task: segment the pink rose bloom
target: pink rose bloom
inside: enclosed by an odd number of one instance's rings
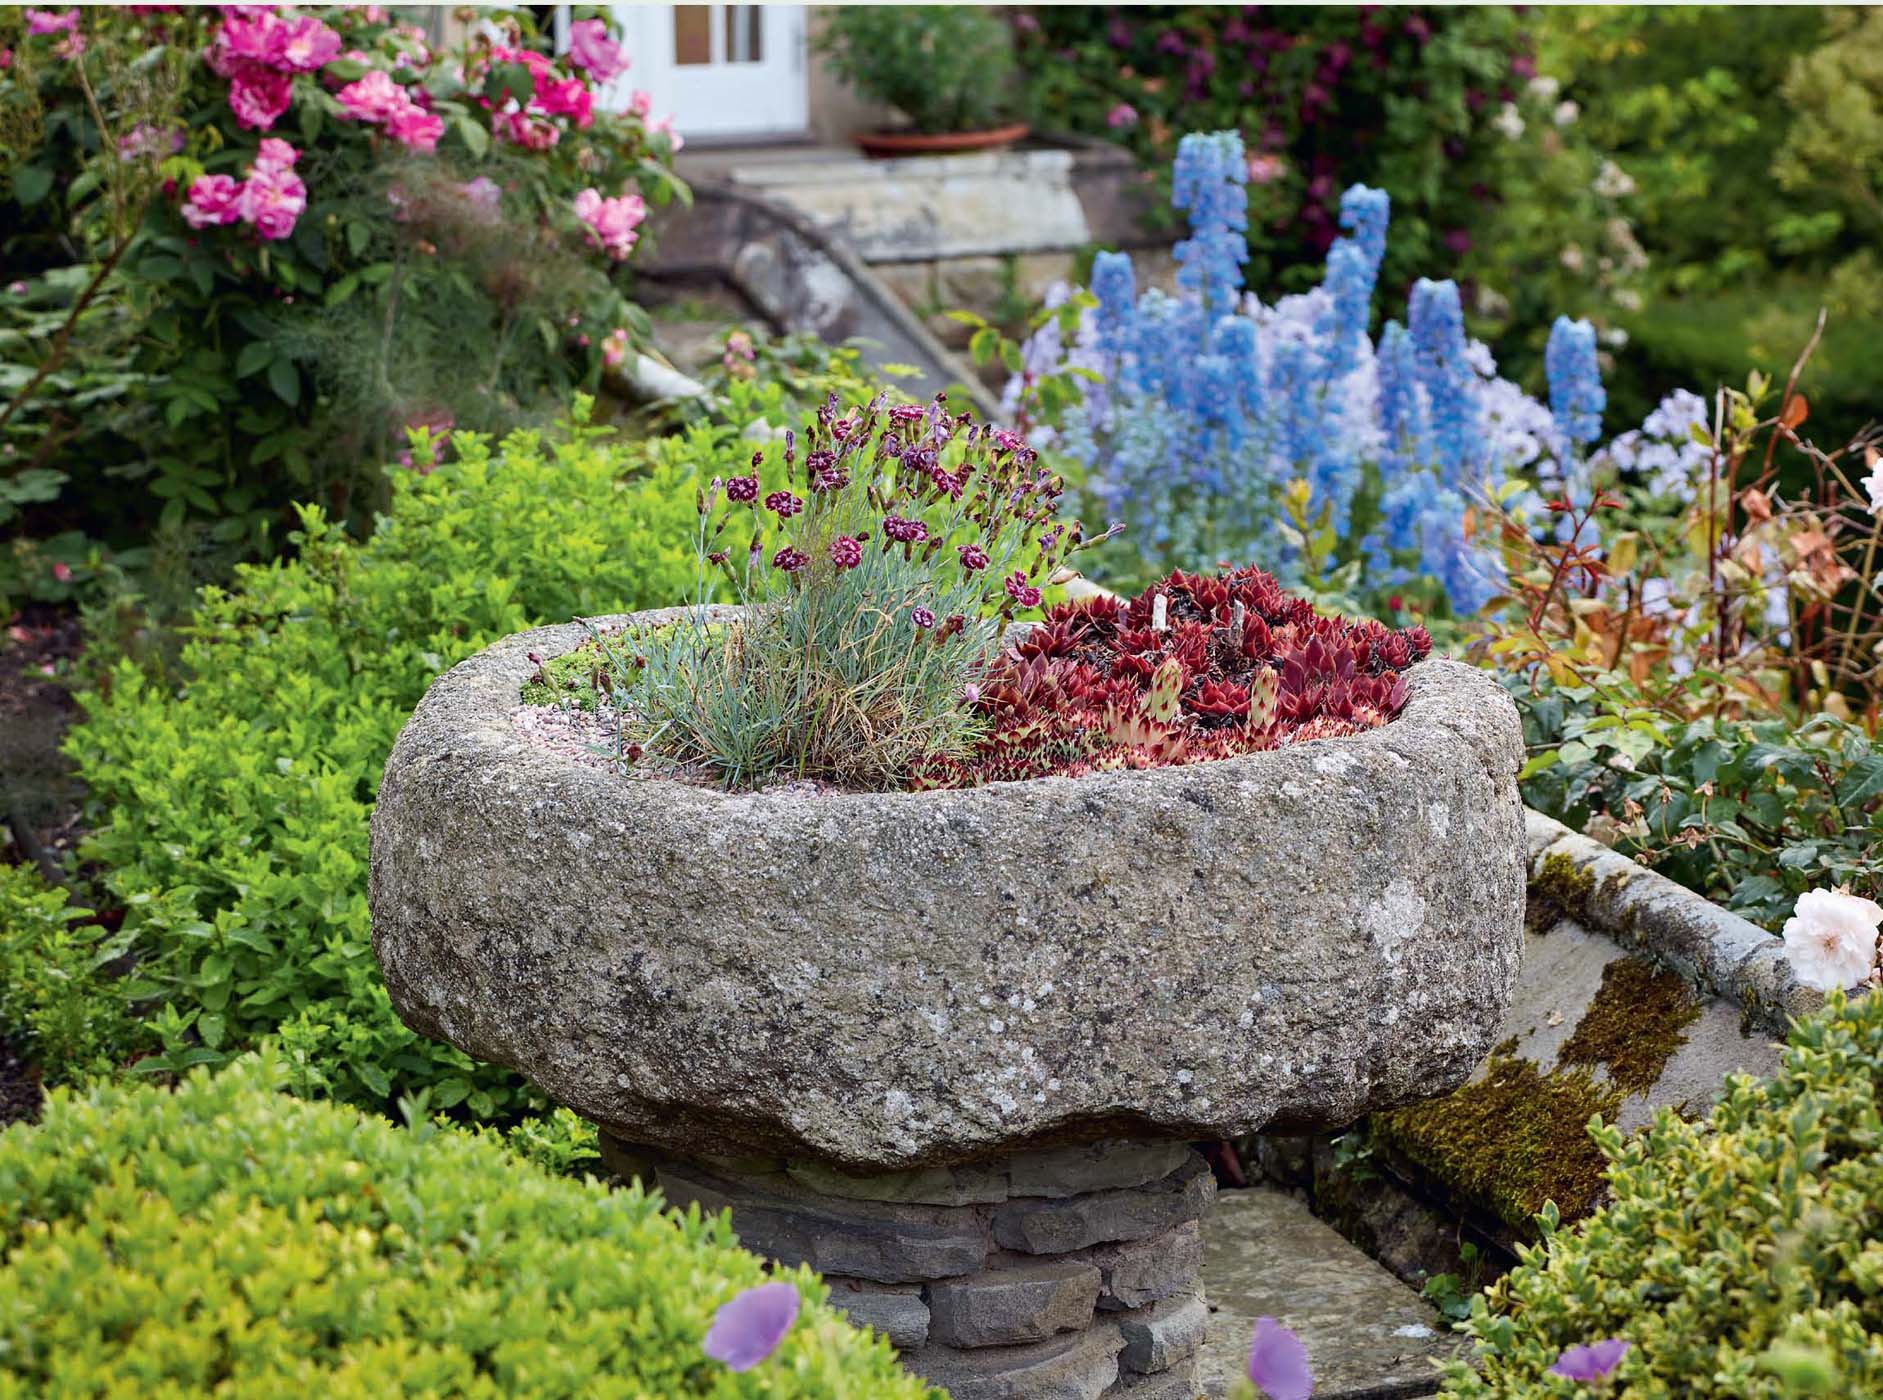
[[[415,104],[409,104],[388,118],[386,125],[389,132],[394,138],[409,149],[426,153],[433,152],[443,132],[444,124],[442,117],[426,112]]]
[[[564,80],[539,81],[534,106],[551,115],[567,115],[579,129],[587,129],[592,123],[592,93],[580,78],[572,77]]]
[[[628,348],[628,334],[625,328],[617,328],[604,339],[601,347],[603,360],[606,367],[611,369],[616,368],[624,361]]]
[[[645,119],[652,110],[652,97],[649,92],[642,90],[635,90],[631,95],[629,103],[629,109],[635,116]]]
[[[1114,129],[1126,128],[1135,125],[1139,115],[1129,103],[1120,101],[1108,112],[1106,120],[1109,128]]]
[[[255,71],[276,67],[279,23],[272,14],[250,15],[231,8],[225,15],[213,38],[206,55],[208,64],[218,75],[229,78],[247,77]]]
[[[263,239],[276,240],[289,236],[306,206],[306,191],[304,183],[286,167],[257,165],[251,168],[250,178],[242,187],[238,209],[241,218],[255,227]]]
[[[637,194],[605,199],[593,187],[578,193],[574,201],[575,214],[589,227],[591,243],[608,252],[615,261],[626,259],[638,237],[634,231],[646,215],[645,201]]]
[[[239,217],[238,204],[243,190],[231,176],[217,174],[199,177],[189,187],[181,214],[186,223],[196,229],[233,223]]]
[[[493,130],[514,144],[533,150],[545,150],[558,145],[560,137],[560,128],[545,118],[533,117],[523,112],[496,113],[493,117]]]
[[[45,10],[25,9],[28,35],[36,35],[59,33],[76,33],[79,17],[78,9],[73,8],[57,13]]]
[[[292,85],[289,75],[261,69],[255,69],[231,81],[229,104],[237,119],[238,125],[245,128],[267,130],[287,109],[291,101]]]
[[[278,24],[271,36],[270,49],[276,64],[295,72],[309,72],[324,66],[338,55],[341,44],[340,35],[316,18],[308,16]]]
[[[12,63],[13,53],[11,49],[4,46],[0,46],[0,70],[4,70],[11,66]]]
[[[257,171],[275,172],[290,169],[298,161],[298,151],[287,142],[279,138],[267,137],[260,141],[253,167]]]
[[[646,124],[648,132],[655,134],[665,134],[670,137],[672,153],[678,153],[684,145],[684,137],[674,129],[672,114],[655,119]]]
[[[350,118],[373,123],[382,123],[411,104],[402,89],[384,70],[373,70],[358,80],[340,89],[336,96]]]
[[[575,65],[588,71],[594,81],[604,84],[628,69],[629,61],[622,53],[619,45],[610,40],[607,23],[599,19],[576,21],[571,27],[569,57]]]

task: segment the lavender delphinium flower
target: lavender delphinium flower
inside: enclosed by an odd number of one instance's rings
[[[1585,448],[1597,440],[1601,431],[1601,418],[1606,405],[1606,395],[1600,377],[1594,328],[1585,320],[1572,321],[1567,316],[1557,316],[1546,345],[1545,362],[1551,408],[1559,433],[1578,448]]]
[[[1242,284],[1242,264],[1247,260],[1247,165],[1240,134],[1232,131],[1187,134],[1180,142],[1173,173],[1172,206],[1188,211],[1192,235],[1175,247],[1179,285],[1200,295],[1206,309],[1215,313],[1231,307]]]
[[[780,1281],[751,1287],[720,1307],[703,1342],[703,1353],[735,1372],[746,1372],[774,1354],[798,1314],[801,1298],[795,1285]]]
[[[1253,295],[1235,300],[1241,281],[1249,167],[1236,132],[1185,136],[1173,176],[1173,203],[1188,214],[1191,235],[1178,246],[1178,294],[1139,288],[1129,255],[1100,253],[1091,275],[1095,304],[1072,337],[1045,326],[1023,352],[1023,368],[1035,381],[1059,369],[1090,367],[1103,382],[1076,384],[1082,398],[1059,416],[1057,446],[1088,465],[1087,487],[1107,515],[1131,520],[1130,538],[1148,569],[1188,568],[1232,555],[1294,579],[1303,565],[1298,536],[1275,528],[1293,481],[1306,481],[1311,516],[1331,522],[1336,545],[1312,554],[1318,569],[1360,558],[1365,586],[1400,585],[1414,568],[1446,592],[1455,616],[1476,609],[1504,586],[1494,534],[1471,526],[1469,516],[1496,501],[1532,523],[1543,517],[1537,490],[1585,468],[1571,444],[1593,439],[1586,418],[1601,393],[1587,345],[1572,398],[1580,438],[1565,437],[1548,408],[1499,375],[1489,350],[1466,337],[1458,289],[1452,281],[1419,281],[1403,324],[1388,321],[1376,345],[1369,331],[1390,219],[1390,201],[1382,191],[1355,184],[1342,195],[1322,286],[1266,304]],[[1357,506],[1369,524],[1364,538],[1344,545]],[[1515,493],[1504,489],[1516,472],[1530,479]]]
[[[1625,1339],[1608,1339],[1591,1344],[1574,1346],[1565,1349],[1548,1369],[1550,1374],[1585,1383],[1603,1380],[1618,1366],[1631,1344]]]
[[[1456,283],[1421,278],[1414,286],[1409,306],[1409,329],[1414,345],[1418,378],[1426,400],[1434,454],[1443,480],[1450,486],[1459,483],[1471,461],[1479,425],[1471,385],[1472,372],[1466,360],[1466,343]]]

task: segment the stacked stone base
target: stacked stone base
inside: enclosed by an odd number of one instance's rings
[[[730,1211],[743,1245],[787,1265],[809,1264],[826,1278],[834,1306],[887,1338],[911,1371],[948,1390],[954,1400],[1194,1400],[1197,1360],[1208,1318],[1199,1280],[1202,1252],[1198,1222],[1214,1196],[1208,1165],[1181,1143],[1125,1140],[1021,1154],[983,1163],[860,1177],[779,1158],[683,1160],[604,1138],[602,1155],[615,1172],[658,1185],[672,1206]]]

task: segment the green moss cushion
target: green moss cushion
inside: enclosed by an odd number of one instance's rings
[[[284,1070],[272,1057],[249,1055],[219,1074],[196,1071],[173,1093],[146,1087],[53,1094],[41,1124],[0,1134],[0,1396],[351,1396],[656,1397],[922,1397],[925,1389],[898,1369],[886,1344],[853,1329],[821,1302],[825,1289],[808,1270],[788,1275],[807,1301],[777,1353],[739,1376],[705,1357],[700,1346],[718,1305],[767,1277],[758,1260],[737,1248],[724,1221],[663,1213],[658,1198],[549,1175],[510,1156],[497,1142],[423,1124],[410,1131],[342,1106],[298,1100],[278,1091]]]

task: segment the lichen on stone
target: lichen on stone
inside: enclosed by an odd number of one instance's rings
[[[1488,1061],[1484,1075],[1441,1099],[1377,1115],[1373,1122],[1383,1142],[1431,1174],[1458,1198],[1479,1201],[1520,1232],[1533,1235],[1532,1218],[1551,1200],[1566,1219],[1581,1218],[1593,1208],[1601,1190],[1605,1159],[1585,1129],[1595,1113],[1612,1122],[1625,1096],[1618,1088],[1598,1081],[1585,1067],[1561,1068],[1544,1075],[1533,1062],[1511,1053],[1508,1041]]]
[[[1558,1056],[1558,1064],[1605,1068],[1609,1080],[1625,1094],[1644,1093],[1657,1082],[1669,1058],[1686,1042],[1685,1029],[1701,1016],[1701,1005],[1678,974],[1644,959],[1629,957],[1610,962],[1604,969],[1597,993]]]

